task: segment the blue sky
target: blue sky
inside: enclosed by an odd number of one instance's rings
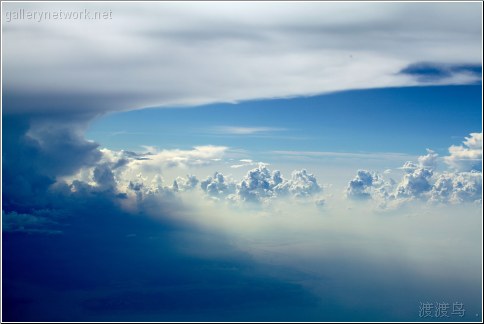
[[[482,2],[169,2],[2,2],[2,321],[418,321],[423,320],[482,321]],[[75,13],[80,19],[56,19],[60,13]],[[40,21],[19,13],[43,13]],[[86,19],[85,12],[96,13],[103,19]],[[427,314],[422,305],[431,303],[432,309]]]
[[[256,154],[276,150],[347,152],[394,152],[418,155],[425,152],[425,148],[431,148],[441,154],[446,153],[449,144],[458,144],[471,132],[481,131],[482,112],[480,108],[482,104],[481,84],[461,86],[443,86],[377,89],[349,91],[311,97],[249,101],[231,104],[215,104],[182,109],[176,108],[154,108],[111,114],[94,121],[90,126],[86,136],[111,149],[126,149],[136,151],[143,151],[142,145],[155,146],[168,149],[177,148],[189,149],[194,146],[211,144],[246,149]]]

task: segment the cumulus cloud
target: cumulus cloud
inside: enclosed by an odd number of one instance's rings
[[[279,170],[271,171],[266,163],[258,163],[257,167],[250,169],[241,180],[237,180],[218,171],[202,180],[190,173],[184,177],[176,176],[171,184],[167,184],[161,174],[168,168],[172,168],[174,172],[185,170],[185,166],[206,166],[212,162],[223,165],[230,160],[222,161],[213,158],[226,151],[225,147],[197,147],[190,151],[178,150],[166,150],[159,152],[142,154],[126,151],[114,151],[106,149],[101,150],[103,155],[98,164],[88,169],[83,169],[74,176],[61,178],[71,185],[71,191],[83,191],[90,192],[109,191],[120,196],[132,194],[139,202],[147,195],[170,195],[192,191],[201,190],[207,197],[235,202],[243,202],[264,203],[276,198],[289,196],[298,199],[312,198],[322,199],[316,195],[321,193],[322,189],[315,176],[304,169],[292,171],[290,178],[286,179]],[[250,166],[257,163],[249,159],[240,159],[244,166]]]
[[[221,173],[215,172],[213,176],[201,181],[200,185],[202,190],[212,197],[224,197],[235,192],[236,186],[234,180],[229,179]]]
[[[472,202],[481,203],[482,201],[482,172],[470,171],[472,172],[465,172],[451,173],[447,172],[438,176],[431,190],[429,199],[433,202],[452,203]]]
[[[399,203],[417,199],[432,203],[458,203],[471,202],[480,203],[482,199],[482,174],[481,170],[482,156],[482,133],[471,133],[462,146],[453,146],[449,148],[450,155],[444,157],[444,161],[450,166],[451,170],[442,172],[436,172],[438,154],[428,148],[426,155],[418,157],[418,163],[407,161],[400,169],[404,171],[402,178],[397,182],[392,179],[386,179],[374,172],[359,170],[355,178],[349,182],[346,191],[347,197],[353,199],[373,199],[381,202],[381,206],[386,206],[387,202]]]
[[[469,137],[466,138],[462,145],[457,146],[453,145],[449,147],[449,151],[450,155],[445,157],[444,160],[450,167],[458,171],[469,171],[473,170],[482,171],[482,133],[471,133]]]
[[[43,206],[47,204],[45,197],[50,187],[61,177],[75,173],[84,167],[94,167],[100,160],[102,155],[98,150],[98,144],[84,139],[82,135],[85,119],[81,116],[66,116],[55,118],[50,122],[40,118],[21,116],[2,115],[3,121],[2,135],[4,139],[2,161],[3,177],[2,181],[4,190],[3,195],[3,206],[6,211],[15,210],[24,211],[32,206]]]
[[[155,174],[151,177],[142,173],[143,168],[130,162],[124,164],[121,171],[110,169],[108,163],[102,162],[90,172],[86,172],[83,180],[73,178],[65,180],[71,181],[76,191],[82,188],[89,191],[97,191],[108,188],[119,195],[132,195],[139,203],[148,195],[172,196],[176,194],[200,190],[208,197],[218,200],[225,200],[232,203],[240,202],[257,203],[265,203],[281,197],[289,197],[302,200],[306,199],[321,200],[319,204],[323,205],[323,200],[318,194],[322,193],[322,188],[314,175],[304,169],[293,171],[290,178],[285,179],[279,170],[271,171],[266,164],[260,163],[256,168],[250,169],[242,179],[237,180],[218,171],[203,180],[199,180],[195,175],[179,176],[174,179],[171,185],[166,185],[163,177],[159,174]],[[152,160],[136,160],[137,163],[148,163]],[[114,167],[117,163],[115,159],[110,165]],[[113,152],[109,151],[109,156],[114,156]],[[78,177],[84,175],[80,173]]]
[[[278,197],[291,196],[297,198],[307,198],[313,196],[322,190],[318,183],[316,177],[312,174],[308,173],[305,169],[293,171],[290,179],[285,179],[279,170],[271,171],[266,165],[261,163],[258,167],[248,171],[244,178],[237,184],[237,188],[236,195],[231,197],[234,199],[247,202],[265,202]]]
[[[114,175],[110,167],[106,164],[99,164],[94,168],[93,175],[93,179],[96,183],[101,189],[110,190],[116,187],[116,181],[114,177]]]
[[[260,166],[247,172],[246,176],[243,179],[238,185],[237,195],[242,201],[257,202],[264,200],[264,199],[273,197],[278,190],[279,187],[283,182],[280,172],[276,171],[273,173],[264,165],[258,165]]]
[[[349,182],[347,189],[347,195],[349,198],[360,199],[370,199],[370,194],[369,190],[373,183],[374,174],[373,174],[366,170],[358,170],[357,174],[355,178]]]
[[[420,197],[423,193],[428,192],[431,188],[430,180],[434,171],[424,168],[417,167],[413,172],[407,172],[403,177],[401,181],[398,185],[395,194],[396,198],[407,198]]]
[[[186,175],[186,177],[177,177],[174,181],[173,188],[175,189],[176,187],[176,191],[186,191],[191,190],[195,188],[199,182],[199,181],[196,176],[192,175]]]
[[[321,188],[317,181],[316,177],[313,174],[309,173],[304,169],[300,170],[296,170],[291,173],[291,178],[288,182],[288,189],[289,193],[290,193],[296,197],[308,197],[318,193],[321,191]]]
[[[433,151],[434,150],[427,149],[427,155],[422,156],[418,157],[418,162],[420,167],[430,169],[435,169],[437,164],[438,154]]]
[[[394,179],[385,180],[382,176],[375,172],[371,172],[367,170],[358,170],[355,178],[349,182],[346,191],[346,196],[351,199],[358,200],[367,200],[373,198],[388,199],[391,191],[395,184]]]

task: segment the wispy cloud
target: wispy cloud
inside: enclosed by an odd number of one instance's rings
[[[245,167],[256,166],[260,165],[264,165],[267,166],[271,164],[267,163],[254,161],[250,159],[240,159],[238,164],[231,165],[230,167],[234,169]]]
[[[368,159],[378,159],[393,160],[410,159],[415,157],[409,154],[393,152],[356,152],[358,153],[350,152],[341,152],[319,151],[289,151],[280,150],[276,151],[272,151],[270,152],[277,155],[286,156],[296,156],[318,158],[345,158]]]
[[[214,133],[220,134],[239,135],[249,135],[266,134],[270,133],[286,131],[287,129],[283,128],[269,127],[257,127],[235,126],[217,126],[210,130]]]

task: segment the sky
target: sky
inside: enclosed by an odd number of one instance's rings
[[[482,320],[482,8],[481,2],[344,3],[326,2],[163,2],[55,3],[9,2],[2,5],[2,321],[478,321]]]

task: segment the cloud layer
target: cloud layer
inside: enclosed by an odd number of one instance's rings
[[[133,207],[140,203],[147,197],[163,201],[177,197],[181,198],[191,191],[202,193],[208,199],[227,203],[260,205],[271,204],[277,200],[290,200],[297,204],[310,202],[319,205],[330,203],[339,195],[338,188],[332,188],[323,194],[323,186],[332,187],[304,169],[294,170],[287,178],[280,170],[271,170],[268,164],[259,162],[254,168],[255,161],[242,159],[243,164],[233,166],[226,157],[229,147],[203,146],[187,150],[164,150],[158,151],[153,148],[149,153],[139,153],[101,149],[102,156],[95,165],[80,170],[75,176],[59,178],[59,182],[66,181],[71,187],[71,191],[85,190],[99,192],[109,192],[125,199],[121,204]],[[362,169],[357,171],[355,178],[350,181],[345,190],[345,196],[350,200],[374,201],[381,207],[396,207],[411,201],[421,201],[429,203],[449,203],[456,204],[469,202],[478,203],[482,201],[482,174],[480,167],[482,160],[471,159],[475,168],[459,170],[455,168],[456,147],[461,153],[479,155],[471,150],[477,151],[481,140],[480,133],[473,133],[463,142],[463,146],[450,146],[450,155],[441,158],[433,151],[427,148],[427,154],[417,158],[417,162],[407,161],[401,168],[394,170],[387,170],[382,174]],[[175,173],[199,169],[208,170],[215,168],[222,168],[207,177],[198,177],[192,174],[180,176]],[[225,171],[250,168],[244,175],[238,179],[232,175],[226,175]],[[172,182],[167,182],[162,175],[171,169]],[[441,168],[447,165],[449,169]]]
[[[479,81],[479,73],[470,73],[481,64],[481,20],[479,3],[294,3],[273,4],[252,2],[235,4],[229,3],[135,3],[78,4],[74,3],[7,3],[3,9],[10,12],[21,9],[28,11],[95,11],[112,10],[112,20],[46,20],[39,23],[32,20],[3,20],[4,108],[8,113],[35,112],[61,113],[67,111],[92,112],[132,109],[153,106],[194,105],[217,102],[231,102],[250,99],[298,96],[352,89],[437,84],[463,84]],[[432,78],[422,79],[422,75],[429,75],[429,65]]]

